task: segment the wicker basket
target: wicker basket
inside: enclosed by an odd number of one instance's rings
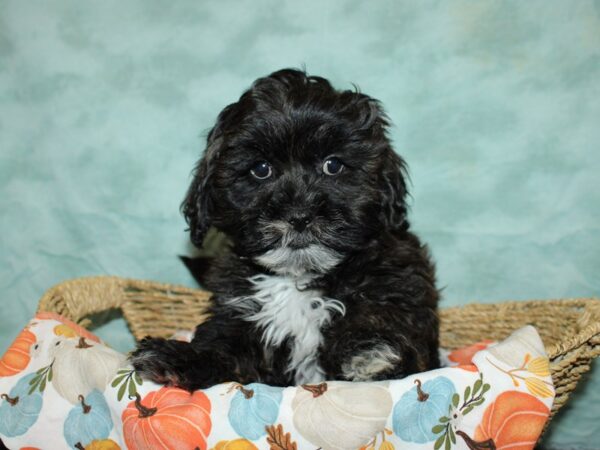
[[[600,299],[569,299],[514,302],[495,304],[475,304],[441,310],[441,345],[446,348],[453,349],[485,339],[501,340],[517,328],[530,324],[536,327],[544,342],[551,361],[550,367],[556,391],[556,396],[551,412],[552,416],[564,405],[582,375],[589,370],[592,359],[600,354]],[[191,329],[207,318],[206,310],[210,296],[209,292],[179,286],[113,277],[89,277],[63,282],[47,291],[41,299],[37,310],[58,313],[84,326],[90,324],[89,316],[111,309],[120,309],[128,323],[134,336],[138,339],[148,335],[168,337],[178,330]]]

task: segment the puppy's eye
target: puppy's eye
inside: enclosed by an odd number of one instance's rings
[[[256,178],[261,180],[269,178],[272,174],[272,169],[269,163],[265,161],[261,161],[254,165],[250,171],[252,175]]]
[[[331,157],[324,161],[323,168],[323,172],[327,175],[333,176],[339,174],[342,170],[344,166],[341,160],[335,157]]]

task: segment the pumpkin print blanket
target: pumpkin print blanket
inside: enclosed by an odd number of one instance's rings
[[[418,449],[532,449],[548,418],[554,394],[547,357],[541,340],[533,326],[519,329],[501,343],[485,342],[447,353],[449,367],[386,382],[356,383],[334,381],[284,388],[253,384],[224,383],[192,394],[176,388],[160,386],[141,379],[126,362],[126,356],[111,349],[88,331],[57,315],[41,312],[26,326],[0,361],[0,438],[7,448],[54,450],[64,449],[95,450],[189,449],[240,450],[354,449],[369,450]]]

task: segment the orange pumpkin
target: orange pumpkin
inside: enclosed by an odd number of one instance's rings
[[[25,369],[31,360],[30,347],[37,342],[36,335],[26,328],[24,328],[0,360],[0,377],[14,375]]]
[[[203,392],[198,391],[191,394],[185,390],[169,387],[164,387],[159,390],[148,393],[143,399],[136,393],[136,400],[129,403],[122,415],[123,432],[126,445],[129,450],[160,449],[168,450],[173,449],[181,450],[198,448],[204,450],[207,446],[207,438],[210,433],[212,425],[210,417],[211,405],[207,396]]]
[[[507,449],[514,450],[529,450],[533,449],[549,415],[549,410],[547,406],[535,397],[526,393],[515,391],[507,391],[499,395],[494,402],[486,408],[481,422],[475,432],[474,441],[484,441],[488,439],[493,439],[497,450]]]
[[[448,356],[449,360],[460,365],[471,365],[473,356],[478,352],[485,349],[495,341],[485,340],[469,346],[453,350]]]

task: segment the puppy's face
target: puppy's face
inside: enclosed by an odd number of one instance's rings
[[[192,241],[199,247],[208,226],[213,225],[230,236],[237,252],[276,272],[298,274],[307,272],[324,273],[341,261],[346,255],[363,247],[384,230],[394,231],[404,227],[405,205],[405,189],[402,160],[394,153],[386,136],[387,121],[376,100],[352,91],[336,92],[326,80],[293,70],[283,70],[256,81],[238,102],[225,108],[209,135],[207,148],[183,205],[183,211],[190,226]]]

